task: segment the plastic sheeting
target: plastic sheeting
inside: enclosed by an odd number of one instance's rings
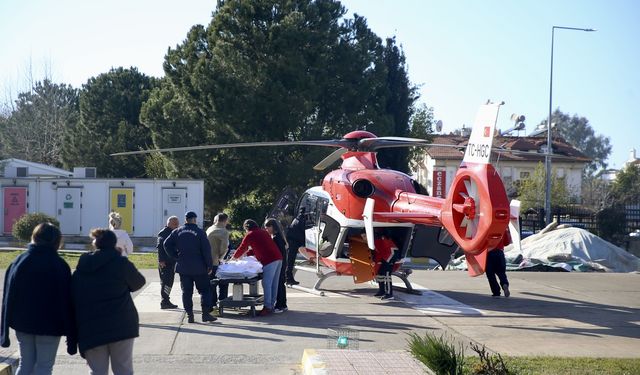
[[[258,276],[262,271],[262,265],[254,256],[248,256],[241,259],[230,261],[219,265],[215,276],[220,279],[233,279],[252,278]]]
[[[509,269],[523,269],[542,264],[568,271],[572,270],[579,271],[633,272],[640,270],[640,259],[624,250],[583,229],[577,228],[555,227],[552,223],[548,228],[534,235],[528,237],[521,242],[522,254],[516,252],[511,244],[505,248],[505,255],[510,265]]]

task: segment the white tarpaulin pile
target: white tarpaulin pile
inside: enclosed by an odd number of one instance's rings
[[[254,256],[248,256],[241,259],[227,262],[219,265],[215,276],[220,279],[235,279],[252,278],[258,276],[262,271],[262,265]]]
[[[544,264],[554,267],[559,267],[569,271],[573,270],[584,271],[631,272],[640,271],[640,259],[620,248],[585,230],[578,228],[559,226],[556,229],[553,223],[544,230],[521,241],[522,253],[518,254],[511,244],[505,248],[505,255],[508,262],[512,263],[517,260],[517,267],[510,268],[525,269],[535,265]]]

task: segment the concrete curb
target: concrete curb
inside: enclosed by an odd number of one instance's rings
[[[302,370],[304,375],[327,375],[326,365],[322,359],[317,353],[315,349],[305,349],[303,353],[302,360]]]
[[[422,373],[429,375],[434,374],[431,370],[418,361],[409,353],[405,351],[363,350],[323,349],[305,349],[303,353],[301,366],[303,375],[329,375],[334,373],[354,375],[405,373],[409,374]]]

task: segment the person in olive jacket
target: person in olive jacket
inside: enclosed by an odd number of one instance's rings
[[[132,354],[134,338],[139,336],[139,318],[131,294],[145,285],[145,278],[127,258],[122,256],[116,248],[117,239],[115,234],[107,229],[92,229],[91,234],[96,251],[82,255],[72,278],[72,290],[75,309],[78,334],[78,344],[81,355],[85,358],[93,374],[108,374],[110,360],[113,374],[133,374]]]
[[[37,225],[32,234],[32,241],[29,245],[27,251],[21,254],[14,260],[6,271],[5,275],[1,323],[1,347],[10,347],[9,328],[13,328],[16,332],[21,357],[17,374],[51,374],[61,336],[67,336],[67,353],[74,355],[77,351],[77,345],[71,298],[71,272],[67,263],[58,255],[57,251],[61,243],[61,233],[57,227],[49,223]]]

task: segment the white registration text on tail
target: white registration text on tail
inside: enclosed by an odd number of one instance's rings
[[[499,108],[502,103],[491,103],[480,106],[478,111],[467,147],[463,161],[482,164],[489,164],[491,153],[492,145]]]

